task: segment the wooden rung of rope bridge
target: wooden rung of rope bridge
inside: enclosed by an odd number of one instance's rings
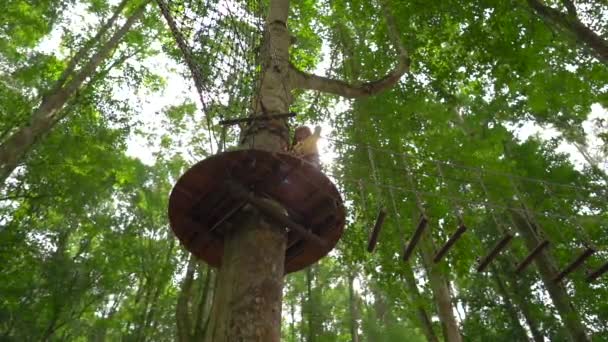
[[[513,238],[513,234],[509,233],[506,233],[494,246],[486,256],[481,259],[477,268],[477,272],[483,272],[487,267],[500,253],[502,251],[506,248]]]
[[[593,255],[597,251],[591,247],[586,247],[584,251],[574,260],[561,271],[553,280],[555,282],[559,282],[563,279],[569,274],[574,271],[582,265],[585,261],[587,259]]]
[[[436,263],[440,262],[442,259],[462,236],[467,230],[468,229],[464,224],[460,224],[458,228],[436,254],[434,257],[433,262]]]
[[[545,239],[538,244],[528,255],[525,259],[521,261],[519,265],[516,268],[516,274],[519,274],[526,269],[529,265],[534,259],[536,257],[549,245],[549,241]]]
[[[607,272],[608,272],[608,262],[606,262],[596,270],[589,273],[586,278],[587,282],[593,282]]]
[[[403,260],[408,261],[412,254],[416,246],[420,240],[424,231],[428,224],[428,220],[425,215],[421,215],[416,229],[409,242],[406,246],[403,253]]]
[[[376,220],[375,224],[370,234],[368,241],[367,251],[371,253],[373,252],[376,246],[380,232],[385,220],[387,214],[387,210],[383,207],[379,210]]]

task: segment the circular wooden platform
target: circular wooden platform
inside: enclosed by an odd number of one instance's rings
[[[340,194],[332,182],[319,170],[311,164],[290,154],[269,152],[258,150],[241,150],[222,153],[206,159],[196,164],[180,178],[171,193],[169,203],[169,214],[170,224],[175,234],[191,253],[215,267],[220,266],[223,253],[223,231],[232,218],[243,206],[245,201],[234,198],[228,191],[226,183],[231,181],[239,184],[253,192],[255,196],[270,198],[282,204],[287,210],[291,220],[306,228],[326,242],[323,246],[305,239],[295,231],[289,230],[285,264],[285,273],[297,271],[315,262],[327,254],[337,243],[343,232],[345,220],[345,211]]]

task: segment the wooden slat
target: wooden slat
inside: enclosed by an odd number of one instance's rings
[[[408,261],[414,249],[418,243],[428,223],[428,219],[424,216],[421,216],[419,222],[413,235],[409,242],[404,249],[403,258],[404,261]]]
[[[436,263],[440,262],[442,258],[446,255],[456,242],[460,239],[462,235],[466,232],[467,228],[464,224],[461,224],[458,228],[454,233],[436,254],[433,260],[435,264]]]
[[[608,272],[608,262],[607,262],[604,264],[596,270],[588,274],[586,279],[588,282],[592,282],[596,280],[597,278],[601,277],[604,273]]]
[[[585,260],[594,254],[596,250],[588,246],[581,254],[561,271],[553,280],[555,282],[559,282],[567,276],[567,275],[575,270],[583,264]]]
[[[275,207],[254,196],[248,192],[245,188],[238,184],[233,182],[227,182],[227,188],[233,197],[247,201],[265,215],[279,223],[299,233],[303,238],[320,246],[324,246],[325,242],[318,236],[299,224],[293,221],[286,215],[277,210]]]
[[[488,265],[499,255],[501,251],[505,249],[511,241],[514,235],[507,233],[499,240],[485,257],[481,259],[477,268],[477,272],[483,272]]]
[[[221,125],[233,125],[239,123],[257,121],[261,121],[275,119],[281,119],[294,117],[298,114],[291,112],[290,113],[286,113],[270,115],[253,116],[241,118],[223,120],[218,123]]]
[[[373,252],[377,244],[378,238],[384,222],[387,214],[387,212],[385,208],[381,208],[378,213],[375,224],[370,234],[368,241],[367,251],[371,253]]]
[[[548,240],[544,240],[538,244],[528,255],[525,259],[521,261],[519,265],[517,266],[516,271],[517,274],[521,273],[533,260],[537,255],[541,253],[543,249],[547,247],[549,245],[549,241]]]
[[[228,210],[228,211],[224,216],[214,223],[214,225],[208,231],[212,232],[215,230],[239,211],[241,210],[246,203],[245,201],[241,201]]]

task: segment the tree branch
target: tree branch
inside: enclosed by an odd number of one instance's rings
[[[569,15],[573,17],[577,17],[577,11],[575,6],[572,0],[562,0],[562,4],[563,3],[567,10]]]
[[[598,59],[604,64],[608,64],[608,42],[580,21],[576,15],[572,15],[572,10],[576,11],[571,0],[564,0],[564,4],[568,10],[569,14],[566,14],[558,10],[546,5],[540,0],[527,0],[528,5],[533,9],[538,16],[558,27],[565,30],[573,35],[577,42],[582,43],[590,48]]]
[[[295,88],[315,90],[348,98],[359,98],[377,94],[394,86],[404,74],[409,71],[410,63],[409,55],[400,38],[392,15],[384,4],[382,7],[387,24],[389,35],[398,53],[398,62],[395,68],[385,76],[377,80],[357,85],[350,84],[343,81],[308,73],[300,70],[290,63],[290,75]]]

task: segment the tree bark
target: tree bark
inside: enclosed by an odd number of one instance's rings
[[[0,146],[0,188],[4,186],[6,180],[37,141],[50,132],[55,125],[62,117],[61,110],[74,93],[83,85],[87,78],[91,77],[100,64],[110,55],[133,25],[143,16],[147,2],[145,2],[115,32],[83,66],[78,72],[70,72],[65,78],[72,77],[66,82],[63,76],[57,81],[60,86],[54,86],[52,92],[43,97],[42,101],[38,108],[33,112],[29,123],[11,134]],[[79,51],[73,58],[84,58],[86,54]],[[69,66],[79,64],[83,61],[69,61]],[[123,10],[120,5],[117,10]],[[87,50],[87,45],[82,48]]]
[[[582,322],[578,313],[569,300],[568,295],[566,291],[561,284],[553,281],[553,277],[557,274],[558,270],[553,259],[545,248],[534,260],[539,270],[544,285],[550,296],[555,307],[563,321],[566,329],[567,335],[572,342],[590,341],[586,333],[586,329]],[[540,241],[539,236],[541,227],[534,223],[525,211],[511,210],[511,214],[517,228],[525,242],[529,250],[533,250],[537,246]]]
[[[431,230],[429,226],[420,241],[422,258],[433,294],[438,314],[442,324],[445,340],[449,342],[461,342],[462,340],[459,329],[458,324],[454,315],[452,304],[452,296],[448,281],[442,273],[441,269],[439,268],[440,264],[435,264],[433,261],[435,247],[432,240]]]
[[[227,232],[224,241],[224,254],[218,276],[218,282],[212,310],[212,316],[206,340],[212,342],[252,341],[265,341],[272,342],[280,340],[281,315],[281,301],[283,282],[286,237],[284,232],[276,227],[252,208],[246,208],[239,213],[233,229]]]

